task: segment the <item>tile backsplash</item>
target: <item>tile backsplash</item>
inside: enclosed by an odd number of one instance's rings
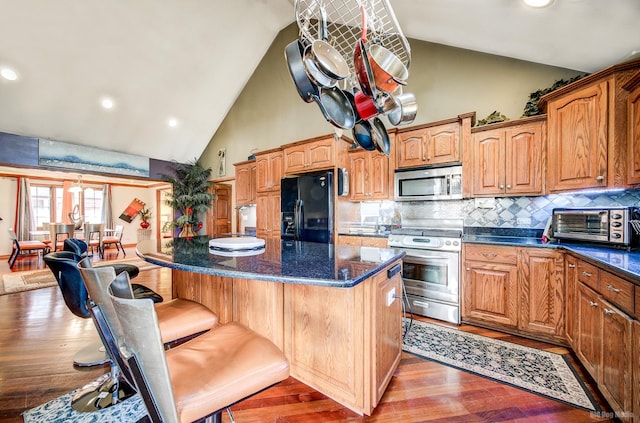
[[[554,208],[565,207],[602,207],[625,206],[640,206],[640,189],[630,189],[628,190],[605,191],[565,194],[557,194],[534,197],[513,197],[489,199],[478,199],[451,201],[397,202],[396,206],[403,220],[409,220],[427,217],[436,218],[463,218],[465,226],[515,228],[528,228],[543,229]]]

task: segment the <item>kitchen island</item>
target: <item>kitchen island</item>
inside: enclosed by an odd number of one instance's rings
[[[146,261],[172,269],[173,296],[199,302],[217,313],[221,324],[231,321],[239,322],[268,338],[281,348],[289,360],[292,376],[358,413],[370,415],[381,398],[399,363],[402,349],[402,306],[399,297],[402,292],[401,261],[404,253],[399,250],[267,239],[264,251],[241,256],[225,253],[214,253],[209,250],[209,236],[163,240],[144,240],[137,245],[137,254]]]

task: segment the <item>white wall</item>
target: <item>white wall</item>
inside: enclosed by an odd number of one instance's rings
[[[147,207],[151,207],[152,217],[150,221],[152,232],[151,239],[155,238],[156,234],[156,219],[158,218],[156,207],[156,189],[135,187],[112,186],[112,204],[114,219],[114,224],[120,224],[124,226],[124,229],[122,241],[124,245],[133,244],[137,244],[137,231],[140,227],[141,220],[137,215],[131,223],[119,219],[120,214],[124,211],[131,201],[136,198],[146,203]],[[0,177],[0,197],[4,200],[0,202],[0,216],[3,220],[0,223],[0,256],[7,256],[11,253],[12,245],[9,237],[8,230],[13,228],[15,223],[15,206],[17,191],[17,178],[11,177]]]

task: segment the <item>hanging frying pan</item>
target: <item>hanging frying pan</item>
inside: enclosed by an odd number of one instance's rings
[[[327,121],[338,128],[347,129],[353,129],[356,122],[355,112],[349,99],[342,90],[336,87],[329,88],[321,87],[318,95],[312,95],[313,100],[315,100],[324,116]]]
[[[319,71],[331,79],[340,80],[345,79],[349,74],[349,66],[341,54],[331,44],[327,42],[328,36],[326,11],[323,6],[320,6],[320,11],[321,17],[318,22],[319,26],[318,31],[319,39],[312,42],[309,47],[309,55],[314,61]]]
[[[373,140],[372,131],[372,127],[369,121],[365,120],[361,120],[357,123],[356,123],[352,131],[353,137],[357,144],[361,146],[365,150],[370,151],[374,151],[376,148],[375,144]]]
[[[376,149],[383,154],[388,155],[390,152],[390,139],[387,131],[385,126],[381,120],[377,116],[371,120],[372,133],[372,137],[375,144]]]
[[[300,40],[298,39],[288,44],[285,49],[285,56],[291,77],[301,98],[308,103],[313,101],[313,96],[319,96],[319,89],[309,78],[306,72],[303,61],[303,46]]]
[[[417,111],[417,103],[415,95],[411,93],[403,93],[395,97],[398,105],[396,109],[390,111],[387,115],[390,123],[395,126],[412,123],[416,117]]]

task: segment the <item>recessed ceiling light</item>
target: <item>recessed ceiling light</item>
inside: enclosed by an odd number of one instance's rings
[[[112,109],[114,106],[114,100],[108,97],[103,97],[101,100],[101,106],[105,109]]]
[[[178,120],[175,118],[169,118],[167,122],[168,126],[174,128],[178,126]]]
[[[1,76],[5,79],[10,81],[14,81],[18,79],[18,77],[17,72],[10,68],[5,67],[0,69],[0,76]]]
[[[525,4],[532,7],[539,8],[546,7],[553,3],[553,0],[523,0]]]

